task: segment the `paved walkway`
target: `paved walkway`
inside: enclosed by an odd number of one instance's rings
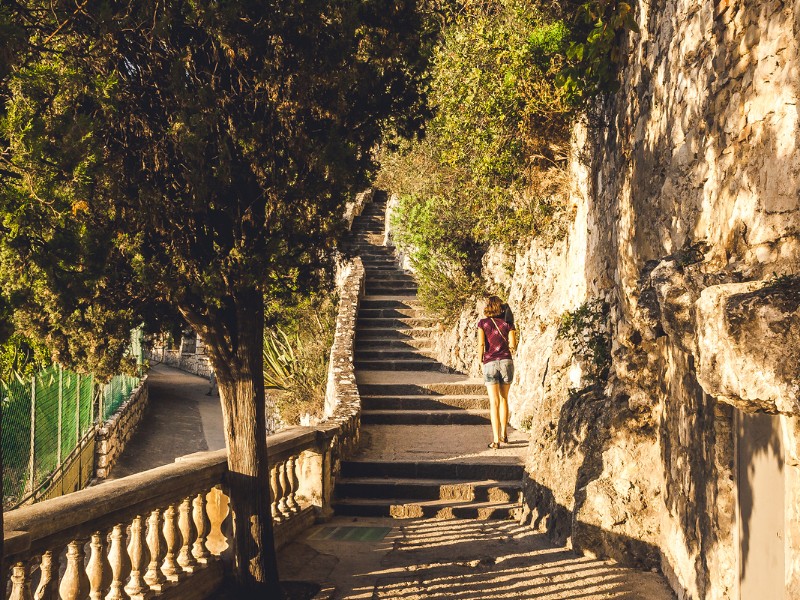
[[[213,396],[208,396],[209,383],[207,379],[161,364],[157,364],[151,367],[149,374],[149,406],[142,422],[115,465],[108,479],[117,479],[174,462],[176,458],[195,452],[225,448],[225,442],[220,402],[216,390]]]
[[[299,539],[278,553],[282,581],[314,581],[329,590],[334,587],[333,598],[339,600],[447,600],[452,599],[471,600],[513,599],[518,600],[672,600],[674,596],[660,575],[622,568],[611,562],[580,556],[564,548],[552,545],[545,536],[513,521],[364,518],[335,517],[330,523],[313,527]]]

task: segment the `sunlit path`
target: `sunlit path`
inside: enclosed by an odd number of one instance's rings
[[[611,562],[579,556],[564,548],[555,547],[541,534],[510,521],[410,519],[356,519],[339,517],[327,524],[315,527],[302,538],[281,551],[279,556],[283,579],[316,581],[336,590],[333,598],[359,600],[388,599],[400,600],[441,599],[485,600],[513,598],[547,600],[607,599],[628,600],[669,600],[673,597],[660,575],[620,568]],[[355,538],[360,530],[370,530],[389,530],[381,540],[331,539],[339,534]]]
[[[209,384],[207,379],[161,364],[151,366],[148,376],[150,401],[143,421],[115,465],[108,479],[116,479],[174,462],[175,458],[196,452],[225,448],[221,408],[218,395],[208,396]]]

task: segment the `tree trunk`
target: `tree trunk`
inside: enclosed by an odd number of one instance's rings
[[[220,331],[212,324],[206,340],[216,373],[223,413],[229,469],[228,480],[234,528],[234,582],[237,588],[237,598],[280,598],[272,522],[266,433],[265,394],[263,375],[263,343],[264,315],[263,296],[254,289],[236,294],[233,311],[226,320],[225,335],[214,335]]]

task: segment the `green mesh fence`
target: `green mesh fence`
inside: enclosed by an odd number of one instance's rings
[[[143,327],[135,328],[131,333],[131,342],[130,351],[131,355],[135,360],[138,368],[137,371],[140,377],[142,374],[143,367],[145,360],[144,339]]]
[[[119,375],[103,387],[96,386],[92,376],[81,375],[53,366],[42,371],[29,380],[0,383],[0,396],[2,403],[3,509],[11,508],[48,487],[51,477],[70,456],[97,421],[113,414],[139,384],[140,378]]]
[[[124,375],[119,375],[114,377],[103,389],[102,416],[104,420],[111,416],[128,398],[133,390],[139,385],[140,378]]]
[[[14,505],[24,497],[30,484],[29,465],[31,430],[31,382],[14,381],[6,384],[0,384],[0,394],[2,398],[2,436],[4,509]]]

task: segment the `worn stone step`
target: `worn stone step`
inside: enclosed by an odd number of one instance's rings
[[[379,350],[387,349],[406,350],[412,351],[417,350],[425,351],[433,349],[433,342],[430,338],[412,339],[401,339],[371,338],[369,339],[359,338],[356,341],[356,347],[357,351]]]
[[[425,316],[425,312],[417,308],[367,308],[362,306],[358,313],[358,318],[372,319],[389,318],[421,318]]]
[[[403,309],[408,308],[417,309],[421,308],[421,304],[415,298],[379,297],[375,297],[371,298],[365,298],[360,301],[360,309],[381,308],[399,308]]]
[[[393,263],[391,264],[370,265],[364,264],[365,271],[367,278],[371,277],[374,273],[389,272],[393,272],[397,270],[397,266]]]
[[[433,358],[426,356],[417,349],[417,348],[398,349],[374,348],[357,348],[355,355],[355,360],[409,360],[426,358],[433,360]]]
[[[367,295],[377,295],[412,296],[416,296],[417,292],[417,288],[416,284],[398,283],[399,284],[383,283],[373,283],[367,280],[365,287],[365,291]]]
[[[440,395],[436,396],[428,395],[391,395],[383,396],[361,394],[362,410],[422,410],[426,411],[447,410],[456,408],[463,409],[484,410],[488,405],[488,398],[485,393],[481,395]]]
[[[489,411],[484,409],[480,410],[472,409],[447,409],[430,411],[426,410],[361,410],[361,424],[388,425],[482,425],[490,423]]]
[[[508,481],[522,481],[524,476],[524,468],[522,464],[515,464],[492,461],[473,462],[407,461],[374,461],[352,460],[341,462],[341,477],[364,477],[397,479],[402,478],[415,478],[457,480],[477,480],[494,479]]]
[[[354,360],[355,369],[375,371],[432,371],[445,373],[450,371],[446,366],[433,359],[427,358],[418,358],[414,359],[403,359],[381,360],[374,359]]]
[[[382,499],[391,498],[421,500],[457,500],[463,502],[495,502],[500,503],[519,502],[522,485],[521,481],[475,480],[453,480],[409,478],[392,479],[383,478],[338,478],[335,491],[337,498],[344,499],[362,498],[367,499]]]
[[[413,328],[405,329],[401,331],[393,328],[376,328],[360,326],[356,328],[356,339],[372,339],[376,338],[395,339],[414,339],[429,338],[438,331],[436,328]]]
[[[335,513],[344,516],[411,518],[499,520],[511,520],[519,518],[521,507],[519,503],[472,503],[453,500],[405,501],[401,499],[349,499],[336,501],[332,505]]]
[[[380,328],[393,329],[403,331],[410,329],[423,328],[431,328],[436,323],[435,319],[428,317],[408,317],[404,316],[398,317],[363,317],[359,314],[356,324],[357,328]]]
[[[394,258],[395,257],[373,257],[369,256],[365,257],[363,255],[361,258],[362,263],[365,267],[367,269],[375,267],[391,267],[395,270],[398,270],[398,267]]]
[[[416,283],[415,278],[410,274],[397,269],[393,270],[378,271],[370,274],[369,281],[374,282],[401,282]]]
[[[481,395],[486,394],[486,387],[481,383],[457,383],[444,382],[440,383],[388,383],[384,384],[366,383],[359,383],[358,387],[361,394],[387,396],[392,395],[405,396],[416,395],[427,396],[456,395]]]

